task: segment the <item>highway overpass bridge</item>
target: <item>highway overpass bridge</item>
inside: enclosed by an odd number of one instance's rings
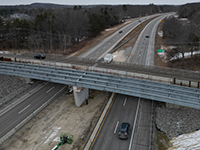
[[[78,70],[60,67],[52,66],[51,67],[47,66],[38,65],[22,63],[10,62],[0,61],[0,74],[14,75],[17,76],[41,80],[58,83],[77,86],[82,87],[99,90],[106,91],[128,95],[159,101],[173,104],[180,105],[193,108],[200,109],[200,89],[196,88],[187,87],[174,85],[175,84],[157,82],[153,81],[150,81],[145,78],[141,79],[126,77],[127,74],[123,74],[123,76],[117,75],[111,75],[103,73],[86,71],[82,70]],[[197,76],[195,80],[199,81]]]

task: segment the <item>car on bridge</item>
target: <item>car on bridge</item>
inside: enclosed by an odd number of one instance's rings
[[[120,126],[118,134],[118,137],[121,139],[128,139],[129,135],[129,130],[130,124],[126,122],[123,122]]]
[[[40,53],[40,54],[35,55],[34,58],[39,59],[45,59],[46,55],[45,57],[45,54]]]

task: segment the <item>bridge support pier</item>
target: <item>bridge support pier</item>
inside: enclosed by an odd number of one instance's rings
[[[30,78],[24,78],[25,83],[29,84],[33,84],[35,82]]]
[[[79,87],[75,86],[73,86],[73,92],[76,106],[79,107],[80,107],[85,100],[88,99],[89,95],[89,91],[88,88]]]

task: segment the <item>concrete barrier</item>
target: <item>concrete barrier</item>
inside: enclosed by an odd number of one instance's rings
[[[97,123],[95,128],[92,134],[91,135],[91,136],[86,145],[84,149],[85,150],[89,150],[91,146],[94,141],[96,136],[97,136],[97,134],[100,129],[100,127],[103,122],[102,122],[109,108],[114,97],[115,93],[112,93],[112,94],[105,108],[104,109],[104,110],[100,118],[99,119],[98,123]]]

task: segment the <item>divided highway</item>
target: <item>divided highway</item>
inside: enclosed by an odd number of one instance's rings
[[[99,150],[97,149],[105,150],[109,149],[110,150],[147,150],[152,149],[153,145],[152,144],[153,131],[152,118],[153,109],[152,111],[152,101],[147,99],[142,99],[133,97],[129,97],[125,95],[121,95],[117,94],[116,98],[106,119],[100,132],[97,136],[96,140],[91,147],[92,150]],[[158,17],[154,19],[143,29],[138,38],[132,50],[128,61],[136,64],[145,65],[154,65],[154,44],[157,27],[160,21],[161,20],[171,14],[166,14]],[[120,140],[117,134],[119,129],[118,124],[121,124],[123,122],[127,122],[131,124],[131,129],[129,134],[130,136],[128,140]],[[129,100],[125,102],[125,98],[126,99]],[[126,104],[124,107],[124,103]]]
[[[0,138],[4,136],[8,132],[12,129],[14,128],[31,114],[35,111],[46,102],[50,101],[56,96],[65,90],[66,86],[67,85],[55,84],[56,83],[42,82],[45,83],[45,84],[35,88],[35,89],[30,91],[23,97],[12,103],[13,104],[6,107],[2,110],[0,112]]]
[[[128,149],[130,150],[134,149],[144,150],[149,148],[150,144],[149,137],[150,137],[151,107],[152,102],[148,100],[144,100],[138,101],[139,98],[122,95],[118,94],[115,99],[109,114],[106,119],[105,123],[100,132],[97,139],[92,148],[92,149],[111,150],[117,150],[119,149],[124,150]],[[60,93],[65,87],[65,85],[56,84],[52,83],[48,83],[41,88],[41,89],[13,107],[9,108],[5,111],[0,112],[0,138],[8,132],[33,112],[44,103],[52,99],[55,95]],[[117,32],[102,41],[97,45],[89,50],[85,53],[80,56],[83,57],[95,59],[99,59],[101,57],[107,52],[127,33],[139,23],[138,21],[134,21],[134,22],[122,28],[123,32],[121,33]],[[142,46],[143,43],[138,43],[138,47],[132,60],[139,64],[144,64],[147,56],[147,48],[148,42],[144,44],[144,49]],[[131,124],[130,137],[128,140],[119,140],[117,133],[119,126],[122,122],[128,122]],[[153,21],[148,31],[156,24]],[[137,111],[137,105],[138,107],[138,116],[136,120],[135,118]],[[140,49],[142,53],[138,54],[138,49]],[[144,55],[144,58],[139,58]],[[152,15],[147,18],[153,17]],[[145,39],[142,36],[141,39]],[[145,36],[145,34],[142,35]]]
[[[131,52],[131,57],[130,57],[128,62],[141,65],[149,65],[154,66],[154,50],[155,38],[158,24],[159,24],[162,19],[172,14],[164,14],[166,15],[162,15],[154,19],[146,25],[146,26],[140,34],[134,46],[134,47]]]
[[[117,31],[113,34],[99,42],[98,44],[91,48],[87,51],[79,56],[82,57],[93,59],[99,59],[105,55],[107,53],[113,49],[118,43],[120,41],[129,33],[136,27],[140,24],[142,23],[137,20],[125,26],[120,29],[121,30],[124,32],[120,33],[119,34],[119,30]],[[149,16],[141,18],[141,20],[144,20],[152,18],[159,15],[152,15],[150,16]]]

